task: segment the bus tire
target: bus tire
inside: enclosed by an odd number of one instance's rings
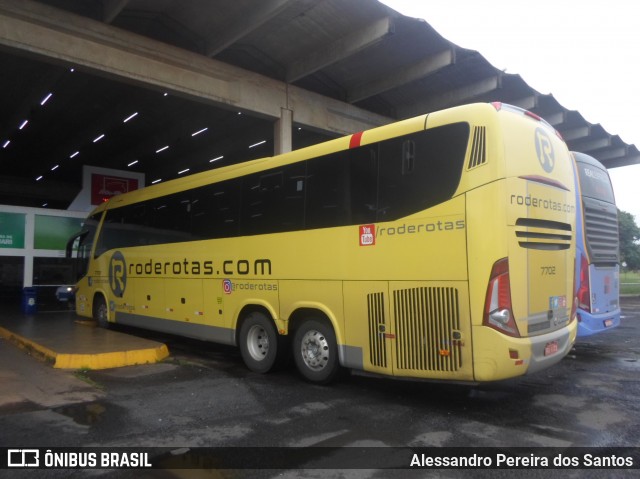
[[[108,319],[108,310],[106,302],[103,296],[98,295],[94,298],[93,307],[93,317],[97,324],[102,328],[108,329],[110,326]]]
[[[293,342],[293,349],[294,361],[299,372],[307,381],[319,384],[328,384],[336,378],[341,369],[339,362],[338,349],[334,330],[328,321],[313,317],[302,322],[295,331]]]
[[[242,358],[245,364],[251,371],[263,374],[271,371],[278,362],[283,346],[274,324],[272,320],[262,312],[254,311],[247,316],[241,325],[239,339],[239,345]]]

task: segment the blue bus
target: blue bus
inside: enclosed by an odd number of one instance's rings
[[[575,161],[577,186],[576,191],[577,216],[576,229],[576,281],[578,337],[583,337],[614,328],[620,324],[619,279],[619,242],[617,209],[612,185],[606,169],[601,163],[591,156],[577,152],[572,152]]]

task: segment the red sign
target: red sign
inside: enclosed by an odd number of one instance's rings
[[[375,245],[375,225],[371,224],[367,225],[361,225],[359,228],[359,242],[360,246],[370,246]]]
[[[138,180],[133,178],[127,178],[111,176],[99,174],[92,174],[91,185],[91,205],[97,205],[116,195],[124,193],[138,189]]]

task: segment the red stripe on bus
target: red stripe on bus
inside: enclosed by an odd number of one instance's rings
[[[359,132],[352,135],[350,141],[349,148],[353,148],[361,146],[360,145],[363,132]]]

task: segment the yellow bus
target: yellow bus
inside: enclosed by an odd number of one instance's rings
[[[249,370],[266,373],[291,354],[301,375],[310,382],[327,383],[343,368],[390,376],[471,382],[493,381],[539,371],[561,360],[575,343],[574,274],[576,204],[572,163],[565,143],[550,125],[530,112],[498,103],[460,106],[387,125],[284,154],[209,171],[155,185],[112,198],[92,211],[77,238],[80,273],[76,295],[76,312],[106,325],[117,323],[237,346]]]

